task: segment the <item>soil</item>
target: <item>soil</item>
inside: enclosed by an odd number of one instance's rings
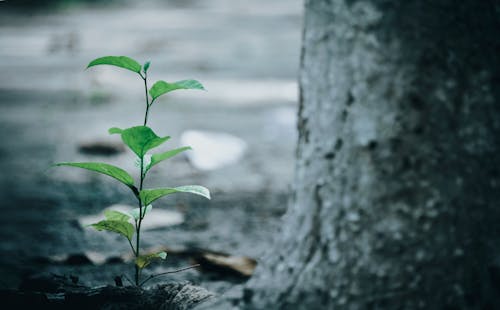
[[[171,249],[204,249],[259,259],[272,245],[272,239],[286,206],[289,187],[292,178],[295,142],[296,75],[299,58],[301,0],[253,1],[214,0],[210,1],[187,1],[151,2],[118,6],[77,6],[57,10],[29,11],[0,11],[0,128],[3,134],[0,149],[0,205],[2,213],[0,220],[0,288],[17,288],[25,277],[43,273],[77,276],[79,284],[90,286],[113,285],[116,275],[132,275],[132,263],[116,259],[103,264],[95,264],[85,259],[84,253],[93,252],[106,258],[122,256],[128,252],[128,244],[119,236],[81,228],[77,221],[78,217],[94,214],[113,204],[134,204],[134,199],[125,187],[108,178],[71,168],[49,168],[52,163],[60,161],[103,161],[134,170],[134,157],[129,151],[103,152],[81,151],[81,145],[104,144],[116,145],[118,137],[107,136],[107,128],[140,125],[143,115],[143,92],[141,81],[131,73],[108,67],[83,70],[90,59],[105,55],[128,55],[142,61],[151,60],[150,78],[172,80],[195,78],[203,82],[208,92],[179,92],[153,105],[149,124],[158,134],[172,136],[168,148],[178,147],[178,137],[186,130],[194,129],[229,133],[243,139],[249,146],[240,162],[211,171],[199,171],[181,155],[152,171],[147,187],[201,184],[211,189],[213,199],[209,201],[186,195],[179,195],[161,200],[153,207],[177,210],[185,214],[184,224],[144,232],[143,247],[164,246]],[[148,282],[152,285],[166,281],[189,281],[217,293],[247,280],[229,273],[192,269]],[[165,262],[148,268],[146,275],[191,265],[193,256],[171,253]],[[70,255],[75,258],[56,264],[54,257]]]

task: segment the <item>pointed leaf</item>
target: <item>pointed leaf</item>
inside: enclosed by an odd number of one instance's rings
[[[194,89],[205,90],[202,84],[195,80],[183,80],[171,83],[163,81],[159,81],[154,84],[149,91],[152,98],[154,100],[164,94],[178,89]]]
[[[120,133],[123,141],[135,154],[141,158],[145,155],[147,151],[160,145],[166,141],[171,137],[168,136],[164,137],[160,137],[155,134],[149,127],[143,126],[136,126],[124,130]],[[114,132],[118,132],[115,128]]]
[[[135,60],[126,56],[104,56],[106,57],[101,57],[96,59],[92,61],[88,64],[87,68],[98,65],[111,65],[123,68],[138,73],[140,73],[141,67],[141,65]]]
[[[118,211],[112,210],[106,210],[104,213],[105,216],[107,220],[112,221],[121,221],[128,222],[131,218],[131,216],[127,214]]]
[[[161,188],[157,189],[145,190],[140,191],[139,195],[141,200],[143,204],[149,204],[158,199],[164,196],[172,194],[178,192],[173,188]]]
[[[149,61],[147,61],[143,66],[143,72],[146,73],[147,73],[148,70],[150,66],[151,62]]]
[[[169,195],[175,193],[190,193],[202,196],[210,200],[210,193],[208,189],[202,186],[196,185],[186,185],[188,186],[183,186],[172,188],[163,188],[144,190],[140,191],[140,197],[143,204],[147,205],[160,198],[164,196]]]
[[[129,240],[131,240],[134,234],[135,230],[134,226],[132,224],[125,221],[105,220],[96,223],[89,226],[93,226],[96,230],[100,231],[104,230],[114,232],[120,234],[124,236]]]
[[[132,177],[124,170],[118,167],[108,164],[103,163],[85,162],[62,162],[53,165],[56,166],[69,166],[76,167],[96,172],[110,176],[130,187],[134,187],[134,181]]]
[[[152,262],[156,260],[165,260],[167,256],[167,252],[161,252],[157,253],[150,254],[144,255],[142,255],[136,258],[136,265],[141,269],[145,268],[147,266]]]
[[[130,215],[136,220],[138,220],[140,215],[140,209],[138,208],[134,208],[134,209],[130,211]],[[144,206],[142,209],[143,217],[152,210],[152,205],[150,204],[146,206],[144,210]]]
[[[113,127],[109,129],[108,128],[108,133],[111,134],[121,134],[123,131],[124,130],[117,127]]]
[[[153,154],[151,158],[151,163],[147,166],[147,170],[151,169],[150,168],[164,160],[168,159],[180,153],[191,149],[191,147],[183,147],[175,149],[163,153],[157,154]]]

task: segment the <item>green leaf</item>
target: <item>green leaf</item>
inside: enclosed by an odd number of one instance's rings
[[[106,210],[104,214],[107,220],[112,221],[121,221],[128,222],[131,218],[131,216],[127,214],[118,211],[112,210]]]
[[[154,100],[164,94],[178,89],[196,89],[205,90],[202,84],[195,80],[182,80],[172,83],[168,83],[164,81],[158,81],[150,88],[149,93]]]
[[[147,266],[152,262],[156,260],[165,260],[167,256],[167,252],[158,252],[160,253],[156,253],[144,255],[137,257],[135,262],[137,266],[141,269],[145,268]]]
[[[122,129],[115,127],[113,127],[109,129],[108,132],[110,134],[120,134],[124,131]]]
[[[148,70],[150,66],[151,62],[149,61],[147,61],[143,66],[143,72],[146,73],[147,73]]]
[[[155,165],[180,153],[191,149],[191,147],[183,147],[175,149],[158,154],[153,154],[151,158],[151,162],[146,169],[147,170],[148,170]]]
[[[175,193],[190,193],[202,196],[210,200],[210,193],[208,189],[202,186],[196,185],[186,185],[188,186],[183,186],[172,188],[163,188],[142,190],[139,195],[141,200],[145,206],[160,198],[164,196],[169,195]]]
[[[132,177],[124,170],[118,167],[108,164],[103,163],[85,162],[62,162],[53,165],[56,166],[67,166],[76,167],[96,172],[110,176],[130,187],[134,187],[134,181]]]
[[[104,230],[114,232],[120,234],[124,236],[129,240],[131,240],[134,234],[135,230],[134,226],[132,224],[125,221],[108,220],[104,220],[97,223],[90,225],[91,226],[95,228],[96,230],[100,231]]]
[[[130,215],[136,220],[139,220],[140,210],[139,208],[134,208],[134,209],[130,211]],[[144,206],[142,209],[143,217],[152,210],[152,205],[150,204],[146,206],[144,210]]]
[[[145,155],[147,151],[160,145],[166,141],[171,137],[168,136],[164,137],[160,137],[155,134],[149,127],[145,126],[136,126],[123,130],[116,128],[111,128],[109,133],[121,133],[122,141],[137,155],[141,158]]]
[[[107,56],[99,58],[98,58],[92,61],[88,64],[87,68],[98,65],[111,65],[123,68],[138,73],[140,73],[141,67],[141,65],[135,60],[126,56]]]

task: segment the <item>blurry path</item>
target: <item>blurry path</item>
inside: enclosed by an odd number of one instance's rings
[[[213,0],[209,1],[184,1],[155,2],[137,7],[68,10],[51,14],[11,15],[0,11],[0,125],[3,135],[0,151],[0,204],[3,214],[0,224],[2,270],[21,263],[19,257],[57,254],[63,251],[81,251],[90,246],[106,247],[95,233],[78,231],[73,222],[78,215],[93,213],[115,202],[127,203],[127,192],[114,183],[82,171],[67,169],[46,170],[50,163],[61,161],[104,161],[134,169],[133,156],[129,153],[108,157],[83,155],[77,151],[79,143],[97,140],[118,141],[106,133],[111,126],[125,127],[141,123],[143,108],[143,91],[141,82],[134,74],[115,68],[104,67],[83,71],[90,59],[105,55],[128,55],[140,61],[151,60],[150,78],[170,81],[188,78],[199,79],[209,92],[178,92],[158,102],[153,108],[150,124],[159,134],[173,136],[168,148],[178,147],[181,132],[192,129],[227,132],[245,140],[249,146],[241,162],[208,172],[198,171],[180,157],[152,174],[151,185],[176,185],[194,183],[206,185],[215,194],[206,218],[215,222],[228,213],[216,211],[243,197],[256,197],[250,204],[265,208],[276,199],[261,198],[262,194],[286,193],[292,177],[295,140],[296,78],[300,50],[301,0],[252,1]],[[201,237],[171,232],[171,239],[182,243],[199,237],[202,244],[208,239],[217,243],[210,245],[221,250],[232,250],[259,256],[266,245],[257,241],[267,240],[267,223],[255,224],[244,207],[231,216],[242,217],[214,228],[210,224]],[[172,204],[187,202],[195,206],[207,203],[181,196]],[[238,230],[246,240],[230,240],[238,237]]]
[[[179,92],[159,102],[152,112],[151,126],[174,137],[187,128],[229,131],[245,139],[251,145],[249,156],[255,157],[255,165],[270,165],[259,169],[261,173],[269,172],[270,181],[274,181],[273,174],[290,174],[274,167],[292,159],[293,152],[296,91],[296,76],[299,54],[300,26],[300,1],[257,1],[189,1],[190,5],[175,6],[183,1],[170,1],[170,5],[156,7],[116,8],[70,10],[53,15],[17,16],[2,16],[0,23],[0,121],[4,130],[11,131],[5,149],[16,150],[41,144],[66,144],[106,136],[106,129],[112,125],[126,126],[140,122],[143,108],[142,82],[132,73],[108,67],[83,71],[89,60],[104,55],[128,55],[141,61],[153,60],[149,78],[171,80],[195,78],[203,82],[209,92]],[[74,145],[67,147],[58,145],[53,155],[40,164],[43,168],[48,161],[75,158]]]

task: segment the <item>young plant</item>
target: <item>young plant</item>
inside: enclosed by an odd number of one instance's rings
[[[147,126],[149,112],[156,99],[169,92],[180,89],[193,89],[204,90],[202,84],[195,80],[184,80],[171,83],[163,81],[157,81],[148,91],[148,82],[147,75],[150,64],[149,60],[142,66],[135,60],[125,56],[106,56],[91,61],[87,68],[99,65],[111,65],[132,71],[138,74],[143,81],[145,92],[145,112],[143,125],[122,129],[114,127],[109,130],[109,134],[119,134],[122,140],[138,157],[139,177],[138,185],[129,173],[118,167],[106,163],[88,162],[63,162],[55,164],[55,166],[67,166],[80,168],[100,173],[111,177],[127,186],[132,192],[138,203],[138,208],[134,209],[129,214],[111,210],[105,211],[105,219],[97,223],[89,225],[99,231],[109,231],[122,235],[127,239],[135,258],[135,284],[140,286],[153,277],[153,275],[141,283],[140,279],[142,270],[154,261],[166,258],[167,253],[163,252],[141,255],[140,243],[141,239],[141,224],[145,217],[152,208],[152,203],[158,199],[174,193],[191,193],[210,199],[210,194],[207,188],[197,185],[191,185],[176,187],[168,187],[149,189],[144,189],[144,182],[150,169],[161,162],[189,149],[191,147],[183,147],[160,153],[150,154],[149,151],[159,146],[168,140],[169,136],[160,137],[152,129]]]

